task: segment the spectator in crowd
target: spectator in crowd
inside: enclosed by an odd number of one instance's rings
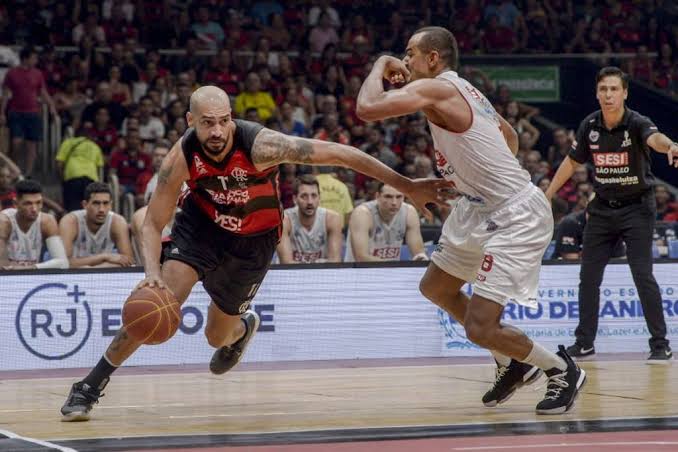
[[[113,101],[111,88],[108,82],[103,81],[97,84],[95,100],[84,109],[81,120],[84,123],[88,122],[92,124],[94,123],[97,111],[102,107],[107,109],[112,122],[117,129],[121,128],[123,122],[127,115],[127,111],[120,103]]]
[[[110,188],[106,183],[94,182],[87,186],[82,203],[82,209],[73,211],[64,216],[59,223],[59,232],[63,242],[69,262],[70,268],[97,267],[127,267],[134,263],[127,222],[122,216],[111,211],[112,205],[112,193]]]
[[[109,172],[111,176],[117,176],[120,184],[121,194],[129,193],[136,194],[138,180],[141,175],[152,168],[151,159],[142,149],[142,142],[138,129],[133,129],[129,128],[127,132],[127,136],[123,139],[119,140],[120,147],[112,153]]]
[[[72,125],[78,123],[84,110],[88,104],[89,100],[82,88],[78,79],[74,77],[70,77],[64,81],[65,89],[57,91],[54,95],[54,100],[55,106],[63,122]]]
[[[343,219],[338,213],[319,206],[320,198],[318,181],[313,175],[303,175],[297,179],[294,189],[294,199],[295,207],[285,209],[282,234],[277,249],[279,259],[282,264],[296,263],[341,262],[341,251],[343,238],[342,231]]]
[[[16,208],[7,209],[0,212],[0,267],[4,270],[22,270],[32,268],[42,269],[55,268],[68,268],[68,261],[63,243],[60,237],[56,220],[51,214],[41,212],[43,206],[42,187],[38,182],[31,180],[23,180],[16,183]],[[42,262],[42,252],[44,246],[48,249],[50,259]]]
[[[108,109],[104,107],[100,107],[96,112],[94,124],[86,123],[82,125],[86,128],[86,135],[96,142],[106,156],[110,156],[112,149],[119,137],[118,130],[112,124]]]
[[[556,168],[560,166],[564,158],[568,155],[572,145],[573,139],[573,132],[568,132],[565,128],[559,127],[552,132],[553,140],[553,144],[548,148],[547,155],[547,161],[551,163],[552,167]]]
[[[338,30],[341,26],[341,21],[340,16],[336,9],[331,6],[331,2],[328,0],[319,0],[315,6],[311,7],[308,14],[308,22],[309,26],[314,26],[321,21],[320,20],[323,14],[327,16],[330,26]]]
[[[171,144],[168,140],[162,139],[157,141],[152,153],[152,172],[146,172],[141,174],[138,179],[137,193],[142,196],[141,202],[137,201],[138,205],[147,205],[152,194],[156,190],[158,179],[158,174],[163,160],[169,152]]]
[[[294,110],[292,106],[289,102],[286,101],[282,103],[280,110],[281,114],[280,131],[288,135],[303,137],[307,137],[306,129],[304,123],[295,119],[294,116]]]
[[[48,104],[50,113],[54,116],[58,115],[54,102],[48,92],[43,74],[36,66],[38,61],[38,54],[32,47],[26,47],[20,52],[21,64],[8,71],[3,82],[2,96],[0,102],[0,127],[7,123],[10,130],[12,142],[12,156],[15,161],[20,162],[19,157],[24,161],[22,166],[24,175],[32,175],[37,154],[37,144],[42,138],[42,119],[39,98]]]
[[[6,209],[15,207],[16,193],[13,183],[15,179],[9,166],[5,164],[0,164],[0,211]]]
[[[330,16],[326,13],[321,13],[317,24],[312,29],[309,36],[309,44],[311,52],[319,53],[323,52],[326,47],[330,45],[337,45],[339,42],[339,37],[335,28],[332,24]]]
[[[665,184],[659,184],[655,186],[655,198],[657,209],[656,221],[671,221],[665,218],[670,215],[674,216],[678,211],[678,206],[675,202],[675,198],[671,192],[670,192]]]
[[[581,259],[583,244],[584,229],[589,216],[584,209],[577,212],[571,213],[563,218],[559,223],[555,233],[555,249],[552,259],[577,260]],[[625,245],[622,240],[618,240],[611,255],[612,259],[625,256]],[[586,204],[594,196],[590,195],[586,200]]]
[[[106,34],[104,28],[99,23],[99,17],[95,12],[91,12],[87,15],[85,22],[77,24],[72,30],[72,40],[75,45],[79,45],[84,37],[94,39],[97,45],[104,46],[106,45]]]
[[[222,45],[225,36],[222,27],[216,22],[210,20],[209,10],[207,6],[200,6],[197,11],[197,21],[191,25],[191,29],[200,42],[200,46],[206,49],[215,50]]]
[[[362,204],[355,208],[350,218],[349,223],[345,261],[350,262],[389,261],[400,260],[401,250],[403,243],[407,244],[413,260],[427,260],[420,228],[419,216],[414,207],[404,202],[404,195],[389,185],[380,184],[376,199]]]
[[[276,109],[275,103],[270,93],[261,90],[261,80],[259,76],[256,72],[250,72],[247,76],[245,84],[245,91],[238,95],[235,100],[235,104],[234,108],[237,115],[243,117],[248,108],[256,108],[261,121],[265,121],[275,113]]]
[[[92,129],[83,129],[72,138],[66,139],[60,146],[56,157],[57,165],[62,182],[63,205],[67,212],[78,210],[81,206],[87,186],[93,182],[99,181],[99,174],[104,165],[104,160],[102,150],[92,138]]]
[[[144,141],[153,141],[165,137],[165,127],[162,121],[157,117],[153,115],[153,102],[150,96],[145,95],[139,100],[138,119],[139,124],[138,126],[140,138]],[[122,131],[123,135],[126,135],[127,125],[127,121],[123,121]]]

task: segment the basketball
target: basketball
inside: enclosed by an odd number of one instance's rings
[[[170,290],[157,288],[144,287],[133,292],[124,303],[122,314],[123,325],[130,336],[136,340],[148,345],[160,344],[170,339],[177,331],[181,318],[180,305]]]

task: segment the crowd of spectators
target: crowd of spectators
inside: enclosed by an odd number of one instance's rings
[[[401,55],[411,32],[424,25],[442,25],[453,30],[463,54],[638,52],[637,58],[626,60],[626,69],[637,79],[675,94],[678,88],[678,22],[672,23],[672,3],[659,0],[600,1],[538,0],[432,0],[423,2],[350,0],[242,1],[123,0],[83,1],[17,0],[0,4],[0,41],[24,48],[19,59],[9,48],[0,46],[0,57],[10,66],[36,66],[44,80],[44,96],[62,120],[67,137],[57,155],[63,186],[63,204],[68,212],[79,207],[79,196],[90,182],[116,175],[123,193],[135,194],[136,207],[141,207],[156,165],[155,150],[168,148],[186,131],[185,114],[191,92],[203,83],[221,86],[231,97],[235,116],[258,122],[285,133],[355,145],[410,178],[435,175],[435,157],[425,119],[419,114],[378,123],[363,123],[355,114],[356,95],[376,56],[386,51]],[[479,69],[462,66],[461,75],[479,87],[520,135],[518,158],[543,190],[572,144],[572,130],[540,131],[531,120],[540,110],[513,100],[507,86],[496,86]],[[592,191],[591,174],[583,168],[563,188],[554,202],[555,220],[584,209]],[[374,181],[339,167],[331,173],[348,188],[353,205],[373,198],[377,188]],[[310,172],[310,167],[287,165],[281,171],[281,195],[285,207],[291,207],[294,177]],[[658,220],[676,220],[678,207],[669,190],[657,190]],[[0,196],[8,197],[8,181],[20,173],[11,169],[5,179],[0,169]],[[23,150],[13,149],[11,154],[24,172],[30,173]],[[158,49],[178,49],[186,53],[171,55]],[[80,149],[78,161],[69,158],[76,146]],[[439,211],[435,222],[439,225],[446,213]],[[553,143],[536,149],[537,142]],[[69,45],[77,50],[56,50]]]

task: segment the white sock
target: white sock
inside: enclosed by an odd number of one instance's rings
[[[542,346],[534,341],[533,344],[533,348],[523,362],[540,368],[545,371],[550,369],[557,368],[563,371],[567,369],[567,365],[564,360],[554,353],[547,350]]]
[[[508,367],[511,361],[511,358],[496,351],[492,350],[490,350],[490,351],[492,355],[499,365],[499,366]]]

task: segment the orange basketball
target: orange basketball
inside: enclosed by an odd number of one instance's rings
[[[128,334],[137,341],[150,345],[163,343],[171,338],[177,332],[181,319],[180,305],[170,290],[157,288],[144,287],[133,292],[125,302],[122,312],[122,320]]]

